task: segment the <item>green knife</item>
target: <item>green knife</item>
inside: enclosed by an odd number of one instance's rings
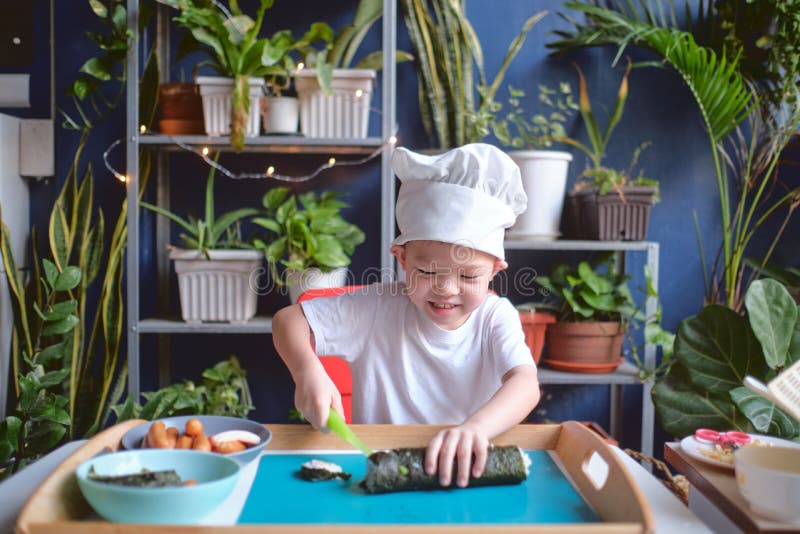
[[[327,424],[328,428],[344,440],[358,449],[367,456],[373,454],[372,450],[360,440],[346,424],[339,414],[335,410],[331,409],[329,413]]]

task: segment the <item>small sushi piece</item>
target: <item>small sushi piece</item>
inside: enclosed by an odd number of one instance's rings
[[[437,475],[428,475],[424,469],[425,448],[402,448],[383,451],[378,451],[369,456],[365,478],[358,484],[368,493],[372,494],[407,491],[442,489]],[[530,463],[530,459],[519,446],[495,446],[490,449],[484,474],[479,478],[470,477],[468,487],[518,484],[527,479]],[[454,483],[449,488],[459,488]]]
[[[300,475],[304,480],[313,482],[320,481],[325,481],[339,478],[345,481],[351,479],[351,474],[344,472],[340,465],[330,462],[315,459],[305,463],[301,467]]]

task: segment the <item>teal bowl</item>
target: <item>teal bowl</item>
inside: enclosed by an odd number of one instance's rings
[[[85,498],[98,514],[107,520],[117,522],[155,524],[195,524],[209,514],[230,495],[239,477],[240,463],[222,455],[191,450],[144,449],[140,450],[111,453],[93,458],[82,463],[76,471],[79,486]],[[195,480],[197,485],[153,488],[130,487],[96,481],[87,477],[91,466],[97,475],[111,476],[138,473],[143,469],[153,471],[174,469],[182,480]]]

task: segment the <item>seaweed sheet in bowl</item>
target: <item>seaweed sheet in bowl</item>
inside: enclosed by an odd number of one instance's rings
[[[186,422],[191,419],[196,418],[203,424],[203,433],[210,437],[223,431],[236,430],[243,430],[251,432],[259,436],[260,440],[258,444],[236,453],[226,454],[225,456],[231,458],[244,465],[259,457],[261,452],[271,438],[271,432],[264,426],[252,420],[226,416],[208,415],[185,415],[165,418],[161,419],[167,428],[172,427],[177,427],[180,434],[184,433]],[[132,450],[139,449],[145,435],[148,431],[152,422],[148,422],[137,426],[126,433],[121,440],[121,444],[125,449]]]
[[[98,514],[110,521],[133,523],[168,524],[187,524],[196,523],[210,513],[230,495],[238,479],[241,467],[239,463],[226,456],[191,450],[155,449],[143,449],[112,453],[89,459],[77,467],[76,474],[81,492]],[[194,480],[196,485],[161,487],[131,487],[93,480],[88,476],[91,469],[99,476],[115,476],[140,473],[143,468],[152,471],[174,470],[183,481]]]

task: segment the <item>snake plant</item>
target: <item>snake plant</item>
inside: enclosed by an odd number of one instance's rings
[[[520,31],[510,44],[504,60],[492,81],[488,83],[484,70],[483,51],[474,29],[464,13],[461,3],[448,0],[402,0],[405,23],[416,52],[419,104],[423,124],[428,135],[440,148],[449,148],[481,140],[475,137],[476,129],[470,127],[469,119],[492,105],[494,96],[502,83],[506,71],[524,43],[528,32],[546,15],[546,11],[535,14],[526,20]],[[475,71],[478,78],[476,84]]]

